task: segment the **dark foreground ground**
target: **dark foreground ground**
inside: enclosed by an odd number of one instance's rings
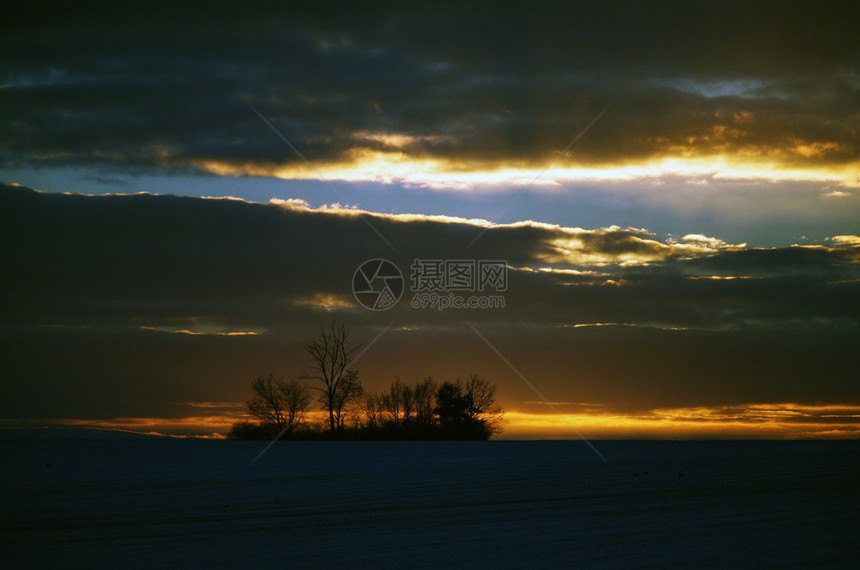
[[[143,439],[107,441],[0,440],[0,480],[3,486],[0,531],[4,567],[151,568],[155,567],[318,568],[495,567],[762,568],[856,567],[860,558],[860,442],[595,442],[611,463],[605,464],[581,442],[277,442],[256,464],[251,462],[265,445],[260,442]]]

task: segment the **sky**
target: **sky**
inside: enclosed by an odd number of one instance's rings
[[[508,421],[503,438],[859,437],[860,305],[860,44],[845,2],[579,3],[508,8],[460,4],[148,3],[143,7],[86,2],[9,12],[0,34],[0,292],[0,427],[75,426],[179,435],[219,435],[241,417],[256,374],[296,377],[311,365],[300,346],[335,318],[345,323],[360,355],[354,365],[367,390],[382,390],[396,378],[448,380],[476,373],[496,383]],[[373,259],[389,260],[403,277],[370,275],[369,294],[354,294],[357,270]],[[361,304],[380,291],[400,293],[396,303],[371,310]]]

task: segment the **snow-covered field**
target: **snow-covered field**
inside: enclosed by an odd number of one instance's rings
[[[860,562],[860,442],[595,442],[611,463],[605,464],[581,442],[279,442],[255,463],[251,462],[265,444],[258,442],[129,439],[104,441],[10,440],[0,442],[2,567],[115,567],[119,568],[402,567],[677,567],[856,567]]]

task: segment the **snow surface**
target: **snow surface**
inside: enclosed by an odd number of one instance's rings
[[[580,441],[528,442],[278,442],[255,463],[251,462],[266,443],[227,441],[134,439],[109,441],[0,440],[2,567],[115,567],[120,568],[195,567],[275,568],[542,567],[857,567],[860,550],[860,441],[777,442],[594,442],[610,462],[604,463]]]

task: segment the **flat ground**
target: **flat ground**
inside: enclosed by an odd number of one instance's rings
[[[112,441],[0,440],[0,479],[2,483],[1,541],[5,567],[317,567],[470,567],[776,567],[852,567],[860,554],[860,442],[594,442],[610,463],[604,463],[581,442],[278,442],[256,463],[251,462],[265,445],[259,442],[137,439]]]

